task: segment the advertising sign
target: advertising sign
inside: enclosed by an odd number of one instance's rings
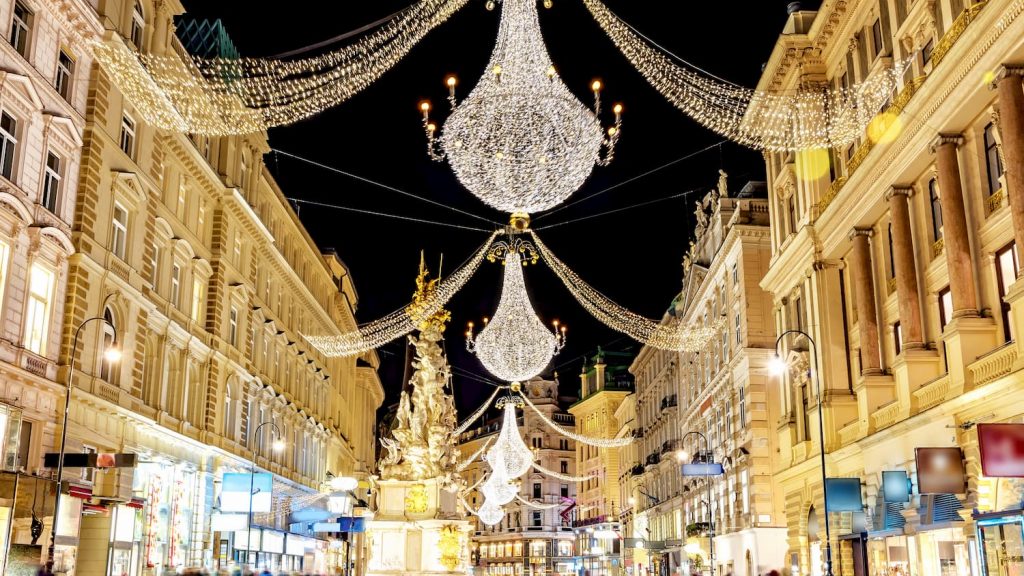
[[[977,424],[977,431],[980,448],[982,470],[984,475],[988,477],[995,477],[1018,478],[1024,477],[1024,424]]]

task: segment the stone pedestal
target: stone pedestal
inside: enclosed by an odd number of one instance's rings
[[[438,479],[421,481],[407,481],[387,480],[377,482],[377,495],[378,509],[373,520],[368,523],[366,538],[369,558],[367,576],[390,576],[409,575],[414,576],[466,574],[470,572],[469,534],[472,526],[459,511],[455,495],[441,488]]]
[[[893,364],[893,373],[895,378],[897,395],[901,408],[901,414],[904,418],[917,411],[916,400],[913,394],[924,384],[938,377],[942,372],[942,363],[939,355],[935,350],[919,349],[904,349]]]
[[[964,392],[967,374],[967,366],[980,356],[994,349],[998,342],[997,326],[991,318],[971,317],[954,318],[946,327],[943,336],[946,347],[946,354],[950,379],[950,393],[956,395]]]

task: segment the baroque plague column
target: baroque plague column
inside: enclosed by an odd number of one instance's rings
[[[377,510],[375,518],[368,526],[369,565],[367,573],[371,576],[438,574],[461,574],[468,570],[470,524],[457,509],[457,492],[460,486],[457,470],[456,413],[452,397],[444,391],[450,380],[450,370],[442,348],[445,325],[450,319],[450,313],[443,309],[419,325],[419,336],[410,336],[409,343],[415,349],[414,373],[409,384],[413,390],[402,392],[392,438],[380,440],[388,452],[378,463],[380,478],[376,483]],[[421,262],[413,308],[425,301],[435,289],[438,279],[427,280],[428,273]]]

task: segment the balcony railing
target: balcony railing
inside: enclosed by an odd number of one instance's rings
[[[675,407],[678,406],[677,397],[676,393],[666,397],[661,400],[661,409],[664,410],[667,408]]]
[[[661,456],[659,453],[652,453],[646,457],[646,465],[651,466],[658,464],[660,462]]]
[[[630,474],[633,476],[638,476],[643,474],[644,472],[644,466],[639,464],[634,466],[630,469]]]

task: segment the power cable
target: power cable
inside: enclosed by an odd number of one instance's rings
[[[304,204],[321,207],[369,215],[391,218],[405,221],[409,221],[471,231],[489,233],[493,231],[488,229],[443,222],[375,211],[355,208],[332,204],[294,198],[287,199],[298,204]]]
[[[384,189],[467,216],[486,222],[494,226],[501,227],[502,224],[479,215],[403,190],[390,185],[379,182],[301,156],[275,148],[274,152],[311,165]]]
[[[696,188],[680,193],[627,206],[599,213],[581,217],[562,222],[536,228],[535,231],[542,231],[548,229],[567,225],[609,215],[658,203],[679,198],[683,198],[703,190],[704,188]]]
[[[319,42],[276,55],[265,57],[265,59],[272,60],[276,60],[288,58],[325,47],[360,34],[377,27],[389,21],[410,10],[414,6],[407,6],[383,18],[358,28]]]

